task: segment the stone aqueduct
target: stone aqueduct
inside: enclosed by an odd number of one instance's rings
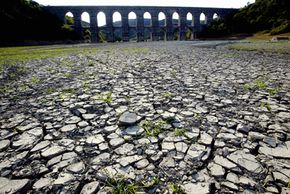
[[[129,32],[130,28],[135,28],[137,33],[137,41],[144,41],[144,30],[146,29],[150,30],[153,42],[159,40],[160,29],[164,30],[166,36],[165,40],[173,40],[174,34],[174,30],[178,30],[179,34],[179,40],[185,40],[186,29],[190,29],[194,33],[201,31],[204,27],[212,22],[214,13],[220,17],[224,17],[237,9],[219,8],[186,7],[167,7],[121,6],[46,6],[45,9],[59,18],[65,23],[65,15],[70,11],[74,17],[74,30],[79,34],[83,33],[81,18],[81,15],[86,11],[90,17],[90,29],[92,36],[92,42],[99,42],[98,33],[100,29],[97,23],[97,13],[103,12],[106,17],[106,34],[108,42],[114,42],[114,30],[118,29],[122,30],[122,39],[124,42],[129,41]],[[114,27],[113,22],[113,14],[118,11],[121,15],[121,19],[122,23],[121,27]],[[137,24],[133,27],[129,25],[129,21],[128,14],[133,11],[136,15]],[[144,13],[149,12],[151,16],[151,26],[144,26]],[[164,13],[166,22],[166,25],[160,26],[158,19],[158,13]],[[179,25],[173,25],[172,14],[177,13],[179,17]],[[200,14],[203,13],[206,17],[206,24],[200,24]],[[186,17],[188,13],[192,14],[192,23],[188,26]]]

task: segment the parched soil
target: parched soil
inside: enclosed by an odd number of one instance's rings
[[[1,88],[0,101],[0,193],[127,193],[123,190],[135,192],[152,193],[237,193],[289,193],[288,184],[290,172],[290,55],[244,51],[229,50],[224,46],[199,46],[189,42],[152,42],[97,45],[82,45],[79,49],[86,48],[86,52],[81,52],[32,60],[5,66],[0,77]]]

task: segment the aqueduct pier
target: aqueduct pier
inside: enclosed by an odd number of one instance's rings
[[[59,18],[65,23],[66,22],[65,15],[69,12],[73,14],[74,20],[74,29],[80,36],[83,32],[81,15],[85,12],[89,14],[90,22],[90,27],[92,42],[99,42],[99,38],[98,34],[101,29],[105,29],[108,42],[115,42],[114,31],[118,29],[122,31],[122,41],[129,41],[129,32],[133,27],[136,31],[137,37],[137,41],[144,41],[144,30],[150,31],[152,40],[155,41],[159,40],[161,30],[165,35],[164,40],[173,40],[174,32],[178,32],[178,40],[185,40],[186,31],[191,29],[192,35],[202,30],[213,21],[215,15],[222,18],[238,9],[220,8],[187,7],[168,7],[134,6],[46,6],[45,9]],[[98,24],[97,15],[101,12],[105,13],[106,22],[106,26],[100,27]],[[113,25],[113,14],[116,12],[120,13],[121,17],[121,25],[117,27]],[[136,16],[136,25],[130,25],[128,16],[132,11]],[[151,16],[151,21],[150,25],[144,24],[144,14],[148,12]],[[165,15],[165,21],[162,26],[158,17],[161,12]],[[178,15],[178,24],[174,23],[172,17],[177,13]],[[187,17],[188,13],[192,15],[192,21],[188,23]],[[200,19],[201,14],[204,14],[205,18],[202,22]]]

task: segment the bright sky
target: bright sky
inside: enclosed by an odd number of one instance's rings
[[[143,6],[169,6],[192,7],[210,7],[233,8],[239,8],[243,7],[248,4],[246,3],[252,3],[256,1],[254,0],[120,0],[65,0],[34,0],[40,4],[45,5],[92,5],[96,6],[107,5],[121,5],[125,6],[127,5],[132,6],[136,5]],[[102,15],[99,19],[98,17],[98,23],[102,25],[105,23],[105,19]],[[85,21],[89,22],[89,19],[88,15],[85,15],[81,18]],[[117,21],[119,18],[115,16],[112,20]]]

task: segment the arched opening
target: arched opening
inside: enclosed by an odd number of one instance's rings
[[[99,42],[105,42],[107,41],[106,32],[106,16],[104,12],[99,12],[97,15],[98,32],[98,36]]]
[[[160,29],[159,32],[159,40],[166,40],[166,31],[167,33],[166,28],[166,17],[164,13],[162,12],[161,11],[158,15],[158,21]]]
[[[161,11],[158,15],[159,26],[162,27],[166,26],[166,17],[164,13],[162,12]]]
[[[90,16],[87,12],[83,12],[81,15],[81,23],[83,31],[83,38],[85,41],[86,42],[91,42],[91,38],[90,23]]]
[[[145,12],[143,16],[144,22],[144,27],[151,27],[152,25],[152,21],[151,14],[149,12]]]
[[[173,32],[173,40],[179,40],[180,38],[180,30],[179,32],[180,21],[179,14],[176,12],[174,12],[172,16]]]
[[[65,24],[69,26],[73,26],[74,24],[74,17],[72,13],[71,12],[67,12],[65,15]]]
[[[144,25],[144,39],[145,41],[150,40],[152,40],[152,28],[151,30],[152,25],[152,21],[151,14],[149,12],[145,12],[143,15]]]
[[[129,32],[129,41],[137,41],[137,16],[135,12],[130,12],[128,15]]]
[[[220,19],[219,15],[216,13],[214,13],[213,16],[213,20],[216,20]]]
[[[112,18],[113,16],[113,27],[122,27],[122,18],[120,13],[118,12],[114,12]]]
[[[193,27],[194,25],[193,16],[189,11],[186,16],[186,30],[185,39],[188,40],[192,40],[193,38]]]
[[[207,24],[207,18],[205,14],[203,13],[201,13],[200,16],[200,24]]]
[[[193,17],[191,13],[187,13],[186,20],[187,27],[188,26],[193,26],[194,25],[193,21]]]
[[[137,16],[135,12],[131,12],[128,14],[128,18],[129,22],[128,20],[129,27],[136,27],[137,25]]]
[[[113,22],[112,20],[114,29],[113,31],[114,35],[114,41],[122,41],[122,17],[120,13],[118,12],[114,12],[112,16],[113,20]]]

